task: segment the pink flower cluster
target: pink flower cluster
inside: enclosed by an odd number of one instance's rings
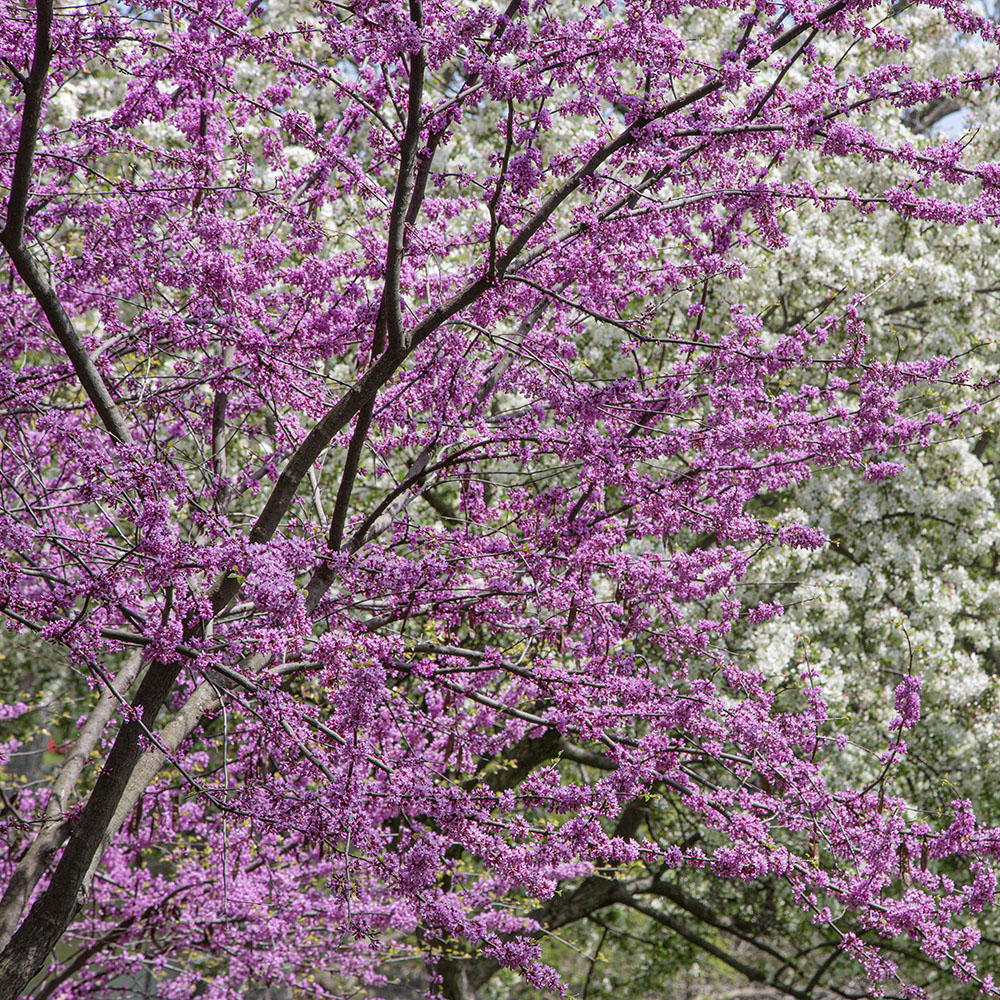
[[[784,613],[778,600],[738,597],[758,553],[771,546],[818,549],[827,542],[816,525],[760,517],[758,500],[808,480],[818,468],[879,483],[961,412],[913,409],[910,391],[963,377],[945,358],[870,356],[863,297],[780,331],[741,303],[719,307],[712,283],[741,275],[750,241],[786,245],[785,216],[844,204],[943,225],[1000,219],[997,165],[966,163],[957,144],[887,144],[859,117],[876,104],[903,112],[941,94],[975,94],[995,86],[996,74],[934,80],[881,56],[874,69],[820,56],[817,37],[902,57],[904,34],[874,22],[886,12],[868,1],[320,4],[288,24],[265,3],[60,7],[44,41],[45,3],[0,2],[0,78],[12,96],[0,118],[0,191],[7,191],[0,300],[0,608],[11,629],[62,651],[69,684],[77,671],[105,696],[81,688],[79,745],[120,765],[83,769],[68,798],[29,788],[0,816],[0,883],[16,886],[32,843],[58,834],[28,894],[0,900],[0,946],[8,913],[19,936],[0,957],[11,964],[52,907],[69,923],[64,940],[108,943],[78,968],[71,948],[44,949],[52,999],[108,996],[124,976],[156,975],[158,996],[236,998],[251,984],[285,986],[333,995],[349,980],[368,989],[384,983],[394,956],[422,959],[445,991],[450,962],[472,959],[518,970],[536,989],[560,989],[538,943],[574,887],[616,867],[647,866],[657,880],[620,886],[614,902],[660,888],[667,869],[742,883],[775,880],[870,976],[873,994],[900,973],[880,944],[901,936],[930,960],[997,993],[979,971],[971,918],[992,902],[1000,835],[955,803],[938,827],[916,821],[893,776],[902,743],[889,744],[876,785],[844,766],[846,736],[807,677],[792,698],[726,652],[732,634]],[[874,186],[863,191],[788,180],[797,157],[869,164]],[[700,835],[657,840],[628,819],[652,796],[667,802]],[[956,29],[995,44],[993,23],[952,0],[930,2]],[[920,720],[920,677],[907,676],[895,691],[894,738]],[[713,63],[687,37],[687,18],[717,16],[724,43]],[[109,687],[140,651],[146,681]],[[4,721],[27,712],[44,722],[46,691],[37,703],[0,709]]]

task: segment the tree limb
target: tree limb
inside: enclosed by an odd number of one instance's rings
[[[406,217],[414,182],[414,170],[421,132],[421,101],[425,68],[425,56],[422,45],[410,56],[410,65],[406,127],[400,147],[400,161],[396,187],[390,212],[384,286],[380,311],[385,322],[390,350],[398,351],[403,347],[404,333],[400,292],[400,280],[404,248]],[[422,12],[420,0],[409,0],[410,17],[419,31],[422,27]]]
[[[114,712],[117,702],[110,689],[104,685],[97,701],[51,787],[42,825],[11,876],[0,903],[0,950],[7,944],[24,912],[32,892],[46,870],[52,853],[59,848],[69,834],[71,826],[65,815],[70,796]],[[141,664],[141,651],[136,651],[129,656],[114,679],[114,686],[120,690],[127,690],[135,680]]]
[[[328,535],[328,547],[332,553],[340,548],[349,511],[351,495],[359,468],[361,455],[370,426],[373,413],[374,401],[365,404],[359,411],[356,425],[347,450]]]
[[[180,662],[168,664],[153,661],[149,666],[132,706],[135,714],[120,729],[101,773],[78,818],[58,864],[47,887],[34,903],[23,922],[0,955],[0,1000],[16,1000],[24,986],[38,971],[84,902],[81,892],[91,866],[98,863],[108,840],[111,822],[121,802],[130,778],[143,753],[143,736],[168,697],[181,670]]]
[[[29,75],[24,82],[24,104],[4,227],[0,234],[0,242],[46,317],[54,333],[66,352],[80,381],[109,433],[121,442],[128,441],[130,436],[126,425],[100,374],[82,343],[69,317],[38,264],[24,243],[25,221],[47,77],[52,56],[51,33],[53,14],[53,0],[38,0],[34,54]]]

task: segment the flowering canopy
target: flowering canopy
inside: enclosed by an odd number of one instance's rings
[[[26,7],[2,2],[4,249],[0,602],[12,630],[32,633],[92,686],[64,759],[46,785],[25,787],[6,808],[0,997],[15,997],[42,971],[41,996],[102,996],[116,977],[150,970],[163,996],[239,996],[249,983],[289,984],[336,996],[352,978],[378,989],[390,954],[421,956],[439,993],[467,997],[500,966],[517,970],[538,989],[559,985],[540,957],[540,935],[595,909],[670,894],[669,871],[696,867],[725,880],[774,880],[866,971],[875,992],[897,972],[879,942],[906,935],[930,959],[993,992],[971,955],[979,937],[969,919],[992,900],[1000,838],[961,800],[933,822],[900,795],[892,776],[920,713],[920,678],[901,677],[876,781],[858,786],[844,763],[847,741],[811,671],[785,691],[726,652],[727,634],[783,615],[777,601],[743,606],[739,588],[753,562],[775,547],[819,549],[827,538],[809,519],[765,519],[759,502],[826,469],[876,484],[901,472],[904,453],[961,418],[961,408],[926,408],[925,387],[964,380],[949,358],[871,353],[860,294],[775,330],[744,303],[713,300],[713,281],[740,277],[749,247],[782,247],[784,217],[805,203],[946,225],[993,223],[1000,215],[1000,164],[967,162],[961,143],[903,144],[878,134],[873,108],[909,109],[995,86],[997,26],[952,0],[925,5],[950,30],[979,38],[981,66],[940,80],[909,64],[903,13],[871,2],[595,3],[317,2],[310,7],[226,2]],[[870,187],[817,185],[791,168],[812,153],[874,165]],[[649,797],[660,796],[700,832],[663,841],[642,818]],[[45,685],[4,714],[45,716]],[[774,986],[805,996],[817,981],[796,968]]]

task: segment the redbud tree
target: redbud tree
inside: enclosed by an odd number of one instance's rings
[[[783,614],[781,603],[740,600],[750,567],[774,548],[822,549],[818,517],[765,519],[761,508],[819,471],[875,485],[972,404],[927,407],[924,388],[968,382],[950,357],[869,349],[863,294],[832,297],[779,332],[750,304],[712,298],[713,281],[735,286],[751,247],[782,248],[786,221],[801,205],[942,226],[991,226],[1000,215],[1000,164],[973,160],[959,141],[901,141],[878,132],[876,108],[903,116],[944,97],[962,100],[995,87],[997,28],[970,6],[934,0],[925,7],[988,62],[942,79],[908,60],[899,8],[858,0],[733,3],[633,0],[580,4],[363,0],[288,8],[277,3],[3,4],[0,9],[4,290],[0,303],[0,603],[7,626],[3,756],[9,772],[39,726],[61,734],[33,780],[4,784],[0,997],[100,997],[150,976],[162,997],[237,997],[256,984],[336,997],[389,982],[394,963],[423,966],[431,994],[467,998],[502,967],[539,989],[562,988],[540,951],[546,934],[610,906],[648,915],[719,958],[720,949],[660,907],[669,898],[697,917],[704,902],[677,895],[672,873],[691,871],[784,894],[877,991],[924,995],[891,957],[898,944],[989,994],[996,990],[976,956],[976,915],[992,902],[1000,837],[958,794],[946,814],[926,815],[895,778],[920,714],[920,677],[901,673],[873,780],[857,781],[847,724],[831,716],[814,672],[777,686],[731,652],[729,638]],[[870,184],[816,184],[794,164],[819,153],[827,163],[870,163]],[[808,997],[833,959],[784,965],[770,985]],[[669,834],[654,828],[652,803],[679,818]],[[754,979],[754,967],[721,951],[721,960]]]

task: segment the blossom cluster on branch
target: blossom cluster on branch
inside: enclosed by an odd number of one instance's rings
[[[801,2],[448,3],[441,0],[61,6],[0,2],[4,296],[0,300],[0,608],[12,633],[8,686],[31,682],[6,715],[19,735],[0,744],[1,764],[29,745],[29,725],[53,726],[51,703],[77,700],[76,714],[44,777],[3,796],[0,997],[101,997],[124,977],[155,976],[160,997],[235,997],[262,983],[336,996],[389,983],[393,962],[424,963],[430,993],[465,1000],[501,967],[538,989],[564,989],[540,945],[556,929],[611,905],[669,922],[657,898],[685,907],[672,872],[777,887],[868,979],[867,992],[925,996],[888,947],[904,938],[931,963],[992,996],[998,991],[976,957],[978,915],[992,903],[1000,835],[961,792],[934,818],[895,781],[921,726],[922,680],[908,663],[898,674],[870,773],[851,765],[851,725],[830,709],[829,674],[806,660],[771,670],[732,647],[780,632],[789,610],[760,572],[839,551],[829,510],[794,505],[833,481],[865,498],[892,489],[915,455],[975,422],[992,380],[950,344],[901,343],[889,354],[871,288],[841,289],[779,323],[752,281],[760,257],[794,256],[796,223],[992,228],[1000,217],[1000,166],[961,141],[900,135],[906,114],[938,98],[984,100],[998,83],[996,24],[955,0],[918,5],[943,36],[962,35],[975,57],[951,73],[909,60],[906,12],[865,1]],[[823,972],[791,965],[770,980],[792,996],[811,996]],[[652,802],[681,816],[669,837],[655,831]]]

